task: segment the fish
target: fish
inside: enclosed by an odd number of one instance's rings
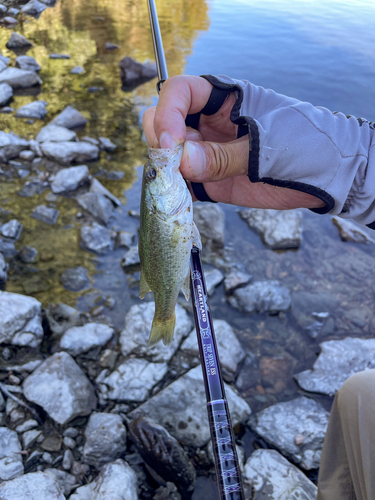
[[[200,234],[193,220],[193,204],[191,194],[179,169],[182,156],[183,145],[179,145],[174,149],[163,149],[149,148],[148,160],[145,165],[143,172],[140,214],[139,253],[141,268],[140,289],[139,296],[142,300],[149,291],[154,292],[155,306],[155,311],[149,341],[149,347],[162,340],[165,346],[170,345],[173,339],[176,319],[175,308],[180,289],[188,301],[190,293],[190,258],[192,245],[202,249]]]

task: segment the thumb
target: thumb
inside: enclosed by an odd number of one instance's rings
[[[248,135],[244,137],[227,143],[222,143],[199,141],[200,142],[190,141],[185,142],[183,154],[180,169],[183,176],[190,181],[204,182],[217,181],[236,176],[243,175],[248,173],[249,144]]]

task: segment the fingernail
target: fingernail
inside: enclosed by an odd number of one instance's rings
[[[174,149],[178,144],[176,140],[174,139],[172,135],[167,132],[162,132],[161,136],[160,137],[160,147],[164,149]]]
[[[201,136],[200,136],[199,132],[198,132],[194,130],[187,130],[186,133],[186,141],[199,141],[201,140]]]
[[[190,169],[195,177],[201,177],[205,171],[206,167],[206,156],[202,147],[198,142],[185,142],[185,150],[188,157],[188,162]]]

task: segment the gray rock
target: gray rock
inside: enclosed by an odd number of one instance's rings
[[[18,255],[22,262],[27,263],[32,263],[36,261],[38,253],[36,249],[32,247],[26,246],[21,249],[21,250]]]
[[[100,183],[97,179],[93,178],[91,184],[89,192],[91,193],[95,193],[103,195],[113,202],[113,204],[117,206],[121,206],[121,202],[106,188]]]
[[[29,56],[25,55],[22,55],[17,57],[15,61],[16,67],[20,68],[20,69],[28,71],[39,72],[41,68],[39,64],[37,62],[34,57]]]
[[[72,74],[82,74],[84,72],[84,68],[80,66],[76,66],[69,72]]]
[[[6,343],[21,346],[37,347],[41,343],[43,336],[43,331],[41,323],[41,303],[34,298],[14,293],[6,292],[0,292],[0,343]]]
[[[0,427],[0,480],[7,481],[13,479],[22,475],[24,471],[20,453],[21,451],[21,446],[16,432],[11,430],[6,427]],[[1,484],[0,487],[0,499],[1,495]]]
[[[0,12],[1,14],[5,14],[7,11],[7,7],[5,5],[1,4],[0,5]]]
[[[7,162],[9,159],[17,157],[21,151],[29,148],[29,142],[21,138],[12,132],[8,133],[0,131],[0,162]]]
[[[16,249],[15,248],[15,244],[13,240],[11,240],[4,238],[0,238],[0,252],[5,258],[12,257],[17,253]]]
[[[129,415],[132,419],[143,415],[150,416],[158,423],[164,427],[183,445],[198,447],[204,446],[210,440],[210,432],[207,417],[205,393],[201,367],[197,366],[178,379],[134,410]],[[229,386],[224,384],[231,415],[232,425],[234,426],[247,419],[251,412],[249,405]],[[168,407],[168,412],[164,411]]]
[[[83,247],[88,250],[98,254],[104,254],[108,252],[113,250],[114,246],[114,236],[113,232],[99,224],[95,222],[82,226],[81,231],[81,239]]]
[[[339,231],[340,236],[343,241],[351,241],[359,243],[375,243],[375,240],[366,232],[365,228],[360,227],[359,225],[354,222],[350,220],[343,219],[339,217],[333,216],[332,221]]]
[[[51,159],[61,163],[83,162],[97,159],[99,155],[99,148],[85,142],[76,142],[62,141],[60,142],[45,142],[41,143],[41,149],[45,156]]]
[[[83,460],[87,463],[94,466],[98,469],[104,465],[115,460],[123,455],[126,449],[126,430],[121,418],[119,415],[106,413],[93,413],[90,417],[85,432],[86,439],[83,451]]]
[[[51,59],[69,59],[72,57],[68,54],[62,54],[52,53],[54,54],[50,54],[49,57]]]
[[[283,286],[277,281],[257,281],[243,288],[239,288],[234,291],[233,295],[229,297],[228,302],[235,308],[247,313],[255,312],[266,312],[275,313],[280,311],[284,311],[290,308],[291,304],[291,298],[289,290]]]
[[[34,159],[35,155],[34,151],[26,150],[25,151],[21,151],[20,155],[19,153],[19,158],[24,159],[22,160],[30,161]]]
[[[125,254],[121,262],[121,266],[122,266],[125,272],[127,272],[131,273],[139,270],[140,268],[140,261],[139,254],[138,245],[133,245],[135,246],[130,247],[128,251]]]
[[[87,352],[91,348],[99,346],[103,346],[110,340],[114,333],[114,329],[104,324],[89,323],[81,327],[79,326],[70,328],[64,333],[60,341],[60,345],[61,349],[66,351],[75,356],[83,352]]]
[[[246,391],[250,388],[257,383],[260,378],[260,372],[258,364],[256,357],[252,352],[248,352],[240,369],[240,371],[235,384],[238,389],[242,392]]]
[[[366,370],[375,368],[375,339],[361,339],[348,337],[342,340],[334,340],[320,343],[321,353],[313,366],[313,369],[304,371],[294,376],[300,387],[307,391],[325,394],[332,396],[338,391],[347,378],[355,373]]]
[[[34,101],[19,108],[14,116],[20,118],[43,119],[46,116],[47,112],[46,108],[47,104],[45,101]]]
[[[80,314],[78,310],[67,305],[62,303],[55,304],[57,305],[49,304],[46,310],[46,314],[49,324],[51,331],[56,335],[60,336],[68,329],[81,324]]]
[[[223,281],[224,277],[224,275],[217,269],[213,269],[206,272],[205,273],[205,279],[206,287],[208,295],[212,295],[214,292],[216,287]]]
[[[16,240],[18,239],[22,230],[23,225],[16,220],[17,219],[12,219],[1,227],[0,231],[3,236],[9,238]]]
[[[245,465],[243,475],[244,489],[246,498],[251,498],[255,500],[316,500],[317,494],[317,487],[295,466],[289,462],[275,450],[258,449],[251,454]]]
[[[10,7],[9,9],[8,7],[7,13],[8,15],[13,16],[17,16],[19,14],[20,10],[14,7]]]
[[[46,9],[46,6],[42,3],[37,0],[30,0],[28,3],[21,7],[21,11],[25,14],[34,17],[38,18],[42,12]]]
[[[18,191],[18,195],[25,197],[31,197],[39,194],[43,192],[44,189],[46,189],[48,184],[38,179],[38,180],[29,181],[25,183],[21,191]]]
[[[133,245],[135,237],[134,233],[127,232],[125,231],[121,231],[117,233],[117,245],[121,247],[124,247],[128,249]]]
[[[3,21],[6,26],[12,27],[18,24],[17,18],[16,20],[15,18],[8,16],[7,16],[3,18]]]
[[[22,424],[17,426],[15,430],[17,431],[15,432],[21,433],[25,432],[38,426],[39,425],[37,421],[32,419],[29,419]]]
[[[58,194],[73,191],[79,188],[79,187],[88,183],[91,177],[87,165],[81,165],[79,166],[71,167],[62,169],[57,173],[54,179],[51,184],[51,189],[53,193]]]
[[[12,98],[13,94],[13,90],[11,86],[9,84],[5,83],[1,83],[0,86],[0,106],[3,106],[8,103],[8,101]]]
[[[74,439],[70,437],[67,436],[63,438],[63,442],[66,447],[73,449],[76,447],[76,443]]]
[[[7,277],[8,265],[5,261],[3,256],[1,252],[0,253],[0,285],[2,285],[7,281]]]
[[[259,209],[251,208],[238,211],[239,215],[247,222],[249,226],[260,234],[265,244],[271,248],[276,249],[298,248],[301,244],[302,232],[302,211],[298,210],[289,210],[283,211],[268,209]]]
[[[0,72],[4,70],[7,67],[8,63],[6,62],[1,58],[0,59]]]
[[[1,500],[65,500],[65,497],[60,486],[52,474],[44,472],[37,472],[33,473],[30,473],[18,478],[5,482],[0,485],[0,496]]]
[[[18,68],[13,67],[9,67],[0,73],[0,83],[6,83],[10,85],[13,89],[22,88],[26,88],[37,85],[41,85],[43,83],[39,77],[35,72],[23,70]]]
[[[38,438],[42,435],[42,431],[33,429],[34,430],[29,430],[24,432],[22,436],[24,449],[26,449],[32,446]]]
[[[67,269],[61,276],[60,280],[63,286],[68,290],[76,292],[81,290],[87,288],[90,282],[87,269],[79,265],[78,267]]]
[[[9,49],[18,49],[32,46],[32,43],[27,39],[23,36],[18,33],[14,32],[12,32],[10,38],[5,46]]]
[[[106,224],[108,223],[113,214],[114,208],[113,204],[105,195],[89,192],[76,197],[76,199],[79,205],[95,217],[100,221]]]
[[[57,125],[71,129],[80,128],[85,126],[87,122],[86,118],[78,111],[72,106],[67,106],[63,111],[52,120],[51,124]]]
[[[124,57],[119,63],[121,80],[124,87],[133,87],[140,83],[151,79],[157,76],[156,66],[153,64],[142,64],[136,61],[129,57]]]
[[[226,293],[232,293],[235,289],[239,287],[247,284],[251,281],[252,277],[250,274],[241,271],[237,269],[233,269],[225,276],[224,283],[224,289]]]
[[[328,423],[329,413],[319,404],[313,400],[305,397],[301,397],[290,401],[276,404],[265,409],[250,417],[248,425],[264,439],[273,446],[277,448],[287,457],[292,458],[293,462],[308,470],[320,467],[319,466],[323,441]],[[296,436],[298,436],[300,444],[297,444]]]
[[[63,425],[78,416],[90,414],[92,410],[96,409],[97,402],[93,387],[90,382],[71,356],[67,353],[63,352],[59,352],[50,357],[30,375],[24,380],[24,394],[27,399],[43,407],[50,417],[58,423]]]
[[[35,160],[40,161],[40,158],[44,156],[39,143],[35,140],[30,140],[29,142],[30,148],[35,154],[35,155],[39,157]],[[40,164],[39,162],[37,166],[41,165]]]
[[[31,360],[25,363],[18,365],[12,365],[12,364],[5,366],[6,371],[11,371],[20,373],[27,372],[31,372],[33,371],[42,363],[42,359],[39,359],[35,360]]]
[[[108,152],[112,152],[115,148],[116,150],[116,145],[108,138],[103,137],[99,137],[100,147],[100,149]]]
[[[75,493],[71,495],[70,500],[138,500],[137,485],[137,478],[136,474],[130,466],[124,460],[118,459],[114,462],[103,466],[99,474],[92,483],[78,488]]]
[[[41,221],[52,225],[55,224],[59,214],[59,210],[53,208],[49,208],[44,205],[38,205],[34,210],[30,216]]]
[[[152,363],[142,359],[131,358],[126,361],[117,367],[117,369],[104,379],[101,385],[101,391],[104,395],[108,394],[108,399],[119,401],[131,401],[142,402],[147,398],[152,388],[164,377],[168,370],[167,363]]]
[[[116,50],[116,49],[120,48],[120,46],[109,42],[106,42],[105,47],[106,50]]]
[[[133,354],[140,357],[146,357],[154,362],[168,362],[177,350],[183,338],[185,338],[191,330],[192,322],[186,312],[178,303],[176,307],[176,323],[173,341],[170,346],[165,346],[161,343],[149,347],[148,344],[155,308],[154,302],[145,302],[147,303],[133,305],[130,309],[125,318],[125,323],[124,328],[120,334],[119,342],[120,342],[122,354],[126,356]]]
[[[221,207],[217,204],[195,203],[193,208],[194,212],[194,222],[196,223],[202,239],[202,243],[206,243],[210,240],[216,247],[224,247],[224,242],[225,224],[224,213]]]
[[[45,470],[44,473],[50,475],[56,482],[60,487],[64,494],[64,495],[68,496],[71,492],[74,487],[77,486],[77,482],[76,478],[72,475],[58,469],[51,468]]]
[[[61,142],[72,141],[76,139],[76,133],[68,128],[52,124],[49,124],[40,130],[36,137],[36,141],[41,142]]]
[[[68,450],[65,450],[62,463],[64,470],[70,470],[72,466],[74,460],[74,456],[71,450],[70,449],[66,449]]]
[[[82,141],[88,142],[94,145],[95,145],[99,146],[100,144],[99,140],[96,139],[91,137],[85,136],[82,139]]]
[[[239,364],[244,358],[246,354],[235,334],[231,326],[225,320],[214,320],[213,323],[218,351],[224,378],[228,381],[233,381],[235,375]],[[199,351],[197,339],[196,329],[194,329],[181,345],[181,350],[193,356],[199,356]]]

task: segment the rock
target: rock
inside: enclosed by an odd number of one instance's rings
[[[130,466],[124,460],[118,459],[114,462],[103,466],[99,474],[93,482],[78,488],[74,494],[70,496],[70,500],[138,500],[137,485],[137,478],[136,474]]]
[[[15,432],[21,433],[27,431],[36,427],[39,425],[37,421],[33,419],[29,419],[22,424],[17,426],[15,430],[17,431]]]
[[[43,331],[41,323],[41,303],[34,298],[14,293],[6,292],[0,292],[0,343],[4,343],[21,346],[37,347],[41,343],[43,336]]]
[[[348,337],[342,340],[334,340],[320,343],[321,352],[312,369],[301,372],[294,377],[302,389],[307,391],[325,394],[332,396],[338,391],[347,378],[355,373],[366,370],[375,368],[375,339],[362,339]]]
[[[72,74],[80,74],[84,73],[84,68],[80,66],[76,66],[69,72]]]
[[[21,455],[21,446],[16,432],[11,430],[6,427],[0,427],[0,480],[7,481],[18,477],[22,475],[24,471]],[[1,495],[1,484],[0,487],[0,498],[4,498]]]
[[[263,387],[272,387],[275,393],[279,393],[286,389],[287,382],[291,377],[293,371],[294,365],[292,358],[279,356],[277,357],[263,356],[259,361],[259,366],[261,377]]]
[[[39,194],[43,192],[43,190],[47,188],[47,187],[46,183],[39,180],[34,180],[36,181],[29,181],[25,183],[21,191],[18,191],[17,194],[24,197],[31,197]]]
[[[163,485],[159,486],[155,491],[155,495],[153,496],[153,500],[181,500],[181,496],[178,492],[177,488],[175,484],[170,482],[166,482],[164,487]]]
[[[91,177],[87,165],[81,165],[79,166],[71,167],[62,169],[57,173],[54,179],[51,184],[51,189],[54,194],[60,194],[76,190],[80,187],[88,183]]]
[[[29,15],[36,18],[39,18],[40,14],[46,9],[46,6],[42,3],[37,0],[30,0],[29,2],[21,7],[21,10],[24,14]]]
[[[1,226],[0,231],[3,236],[9,238],[16,240],[19,238],[23,226],[15,219],[13,219]]]
[[[99,137],[100,147],[100,149],[108,152],[112,152],[115,148],[116,150],[116,145],[112,143],[110,139],[103,137]]]
[[[100,144],[99,140],[96,139],[91,137],[85,136],[82,139],[82,141],[88,142],[94,145],[99,146]]]
[[[87,288],[90,282],[87,269],[79,265],[78,267],[67,269],[61,276],[60,280],[63,286],[68,290],[76,292],[81,290]]]
[[[3,21],[6,26],[12,27],[18,24],[17,18],[16,20],[15,18],[8,16],[7,16],[3,18]]]
[[[41,143],[41,150],[47,157],[53,160],[64,164],[69,163],[76,162],[78,163],[97,159],[99,155],[99,148],[85,142],[76,142],[62,141],[60,142],[45,142]]]
[[[128,249],[133,245],[135,237],[134,233],[127,232],[125,231],[121,231],[117,233],[117,245],[121,247],[124,247]]]
[[[136,61],[129,57],[124,57],[119,63],[121,80],[123,85],[126,89],[135,88],[136,86],[157,76],[156,66],[153,64],[142,64]]]
[[[65,471],[66,470],[70,470],[72,466],[74,460],[74,456],[70,449],[66,449],[64,453],[62,465]]]
[[[34,210],[30,216],[41,221],[52,225],[55,224],[59,214],[59,210],[53,208],[49,208],[44,205],[38,205]]]
[[[317,494],[317,487],[295,466],[289,462],[275,450],[263,449],[258,449],[252,453],[246,462],[243,475],[244,489],[246,498],[252,498],[256,500],[316,500]]]
[[[9,7],[7,11],[7,14],[11,16],[17,16],[19,14],[20,10],[14,7]]]
[[[115,206],[121,206],[121,202],[106,188],[100,183],[97,179],[93,178],[91,184],[89,192],[91,193],[95,193],[100,194],[105,196],[110,200],[112,201]]]
[[[49,436],[43,440],[41,444],[41,448],[47,451],[55,452],[60,451],[62,443],[62,440],[60,436]]]
[[[1,14],[5,14],[7,11],[7,7],[5,5],[1,4],[0,5],[0,12]]]
[[[237,269],[233,269],[225,276],[224,283],[224,289],[226,293],[232,293],[235,289],[247,284],[251,281],[253,275],[241,271]]]
[[[13,90],[11,86],[9,84],[5,83],[1,83],[0,86],[0,106],[3,106],[9,102],[13,95]]]
[[[8,63],[6,62],[0,57],[0,72],[2,71],[7,67]]]
[[[5,261],[3,256],[1,252],[0,255],[0,286],[4,284],[7,280],[7,277],[8,265]]]
[[[76,478],[72,475],[58,469],[51,468],[45,470],[44,473],[50,475],[56,482],[60,487],[64,494],[64,495],[68,496],[71,492],[74,487],[77,486],[77,482]]]
[[[79,205],[95,217],[100,221],[106,224],[108,223],[113,214],[114,207],[111,201],[104,195],[90,192],[77,196],[76,199]]]
[[[124,454],[126,447],[126,430],[121,418],[119,415],[106,413],[93,413],[90,417],[88,424],[85,430],[85,435],[86,439],[83,451],[83,460],[87,463],[94,466],[98,469],[104,465],[115,460]]]
[[[205,244],[211,241],[215,246],[220,248],[224,247],[224,228],[225,224],[224,213],[221,207],[217,204],[195,203],[193,208],[194,212],[194,222],[196,223],[202,239],[202,243]]]
[[[277,281],[257,281],[242,288],[236,289],[233,294],[228,300],[230,304],[237,309],[246,313],[257,312],[266,312],[275,313],[281,311],[285,311],[289,309],[291,305],[291,298],[289,290],[283,286]]]
[[[223,376],[228,381],[233,381],[239,364],[245,357],[246,353],[237,338],[231,326],[225,320],[214,320],[213,325]],[[199,357],[199,353],[196,330],[195,328],[181,345],[181,350],[193,356]]]
[[[65,500],[65,497],[60,486],[52,474],[44,472],[37,472],[33,473],[30,473],[18,478],[5,482],[0,485],[0,496],[1,500]]]
[[[62,425],[67,423],[78,416],[91,414],[89,413],[96,408],[97,402],[93,387],[90,382],[80,368],[69,354],[64,352],[59,352],[50,357],[31,374],[24,380],[24,394],[27,399],[43,407],[43,408],[53,420]]]
[[[64,437],[63,440],[64,445],[69,448],[74,449],[76,447],[76,443],[75,440],[69,437]]]
[[[32,46],[32,43],[27,39],[23,36],[18,33],[14,32],[12,32],[10,38],[7,43],[6,46],[9,50],[15,49],[19,49]]]
[[[151,415],[155,421],[164,427],[182,444],[187,446],[200,447],[204,446],[210,440],[210,433],[207,416],[205,393],[201,367],[197,366],[159,392],[129,414],[130,419],[145,415]],[[224,384],[231,415],[232,425],[234,426],[243,421],[252,413],[248,404],[229,386]],[[168,407],[168,412],[164,411]]]
[[[32,446],[41,435],[42,437],[42,432],[41,430],[37,430],[33,430],[25,431],[22,436],[24,449],[26,449]]]
[[[72,106],[67,106],[63,111],[52,120],[52,124],[68,128],[69,129],[81,128],[85,126],[87,122],[86,118],[78,111]]]
[[[6,83],[10,85],[13,89],[22,88],[26,88],[37,85],[41,85],[42,82],[38,75],[34,72],[12,67],[8,67],[8,68],[1,72],[0,73],[0,83]]]
[[[70,59],[71,57],[70,55],[66,54],[60,54],[52,53],[54,54],[50,54],[49,57],[51,59]]]
[[[105,47],[106,50],[116,50],[116,49],[120,48],[120,46],[109,42],[106,42]]]
[[[117,369],[104,379],[101,385],[101,392],[108,395],[108,399],[119,401],[131,401],[142,402],[147,398],[152,388],[164,377],[168,370],[167,363],[151,363],[143,359],[130,358],[126,361],[117,367]],[[108,387],[103,389],[103,385]]]
[[[63,334],[68,329],[81,324],[80,314],[79,311],[67,305],[62,303],[55,304],[57,305],[49,304],[46,310],[46,314],[49,324],[50,329],[54,334],[59,336]]]
[[[49,124],[40,130],[36,137],[36,141],[41,142],[59,142],[74,141],[76,138],[76,133],[68,128],[52,124]]]
[[[74,356],[85,352],[94,347],[103,346],[110,340],[114,333],[114,329],[104,324],[89,323],[83,326],[72,327],[65,331],[60,341],[60,347]]]
[[[33,160],[35,156],[35,154],[33,151],[27,150],[25,150],[20,152],[19,157],[20,158],[24,160],[29,161]]]
[[[305,397],[301,397],[291,401],[278,403],[265,409],[250,417],[248,424],[251,428],[265,440],[273,446],[279,449],[283,455],[292,459],[294,463],[298,464],[303,468],[307,470],[314,469],[319,467],[321,452],[328,422],[329,414],[322,406],[313,400]],[[295,436],[303,435],[304,441],[302,445],[296,445],[295,440]]]
[[[15,246],[14,241],[8,239],[0,238],[0,252],[5,258],[12,257],[17,253]]]
[[[114,246],[114,234],[110,230],[95,222],[82,226],[81,231],[81,238],[83,247],[88,250],[98,254],[104,254],[108,252],[113,250]]]
[[[23,106],[16,111],[15,117],[22,118],[42,119],[46,116],[47,112],[46,108],[47,104],[45,101],[35,101]]]
[[[238,211],[239,215],[247,222],[249,226],[260,234],[265,244],[271,248],[276,249],[298,248],[301,244],[302,232],[302,211],[298,210],[289,210],[283,211],[268,209],[259,209],[251,208]]]
[[[20,373],[25,372],[31,372],[35,370],[42,362],[42,358],[37,360],[31,360],[23,364],[17,365],[8,365],[4,368],[8,371],[11,371]]]
[[[193,465],[182,447],[174,437],[170,435],[166,429],[149,418],[143,417],[139,417],[131,422],[129,426],[129,434],[131,439],[136,446],[146,464],[150,467],[166,482],[170,481],[176,485],[184,498],[193,492],[196,478],[196,473]]]
[[[354,222],[349,220],[343,219],[339,217],[333,216],[332,221],[339,231],[340,236],[343,241],[351,241],[359,243],[375,243],[375,240],[362,228]]]
[[[139,270],[140,268],[140,261],[139,254],[138,245],[133,245],[135,246],[130,247],[128,251],[125,254],[121,262],[121,266],[122,266],[124,271],[127,272],[131,273]]]
[[[20,68],[20,69],[28,71],[39,72],[41,68],[39,64],[37,62],[34,57],[28,56],[26,55],[22,55],[17,57],[15,61],[16,67]]]
[[[21,151],[29,148],[29,142],[21,138],[12,132],[8,133],[0,131],[0,162],[7,162],[9,159],[17,157]]]
[[[191,330],[192,323],[186,311],[178,304],[176,307],[176,323],[173,341],[170,346],[165,346],[161,343],[149,347],[148,344],[155,308],[154,302],[145,302],[147,303],[133,305],[130,309],[125,318],[125,323],[124,328],[120,334],[119,340],[121,347],[121,351],[124,356],[135,355],[139,357],[146,357],[154,362],[168,362],[177,350],[183,338],[185,338]]]
[[[205,279],[206,287],[208,295],[212,295],[214,292],[216,287],[223,281],[224,277],[224,275],[217,269],[213,269],[206,272],[205,273]]]

